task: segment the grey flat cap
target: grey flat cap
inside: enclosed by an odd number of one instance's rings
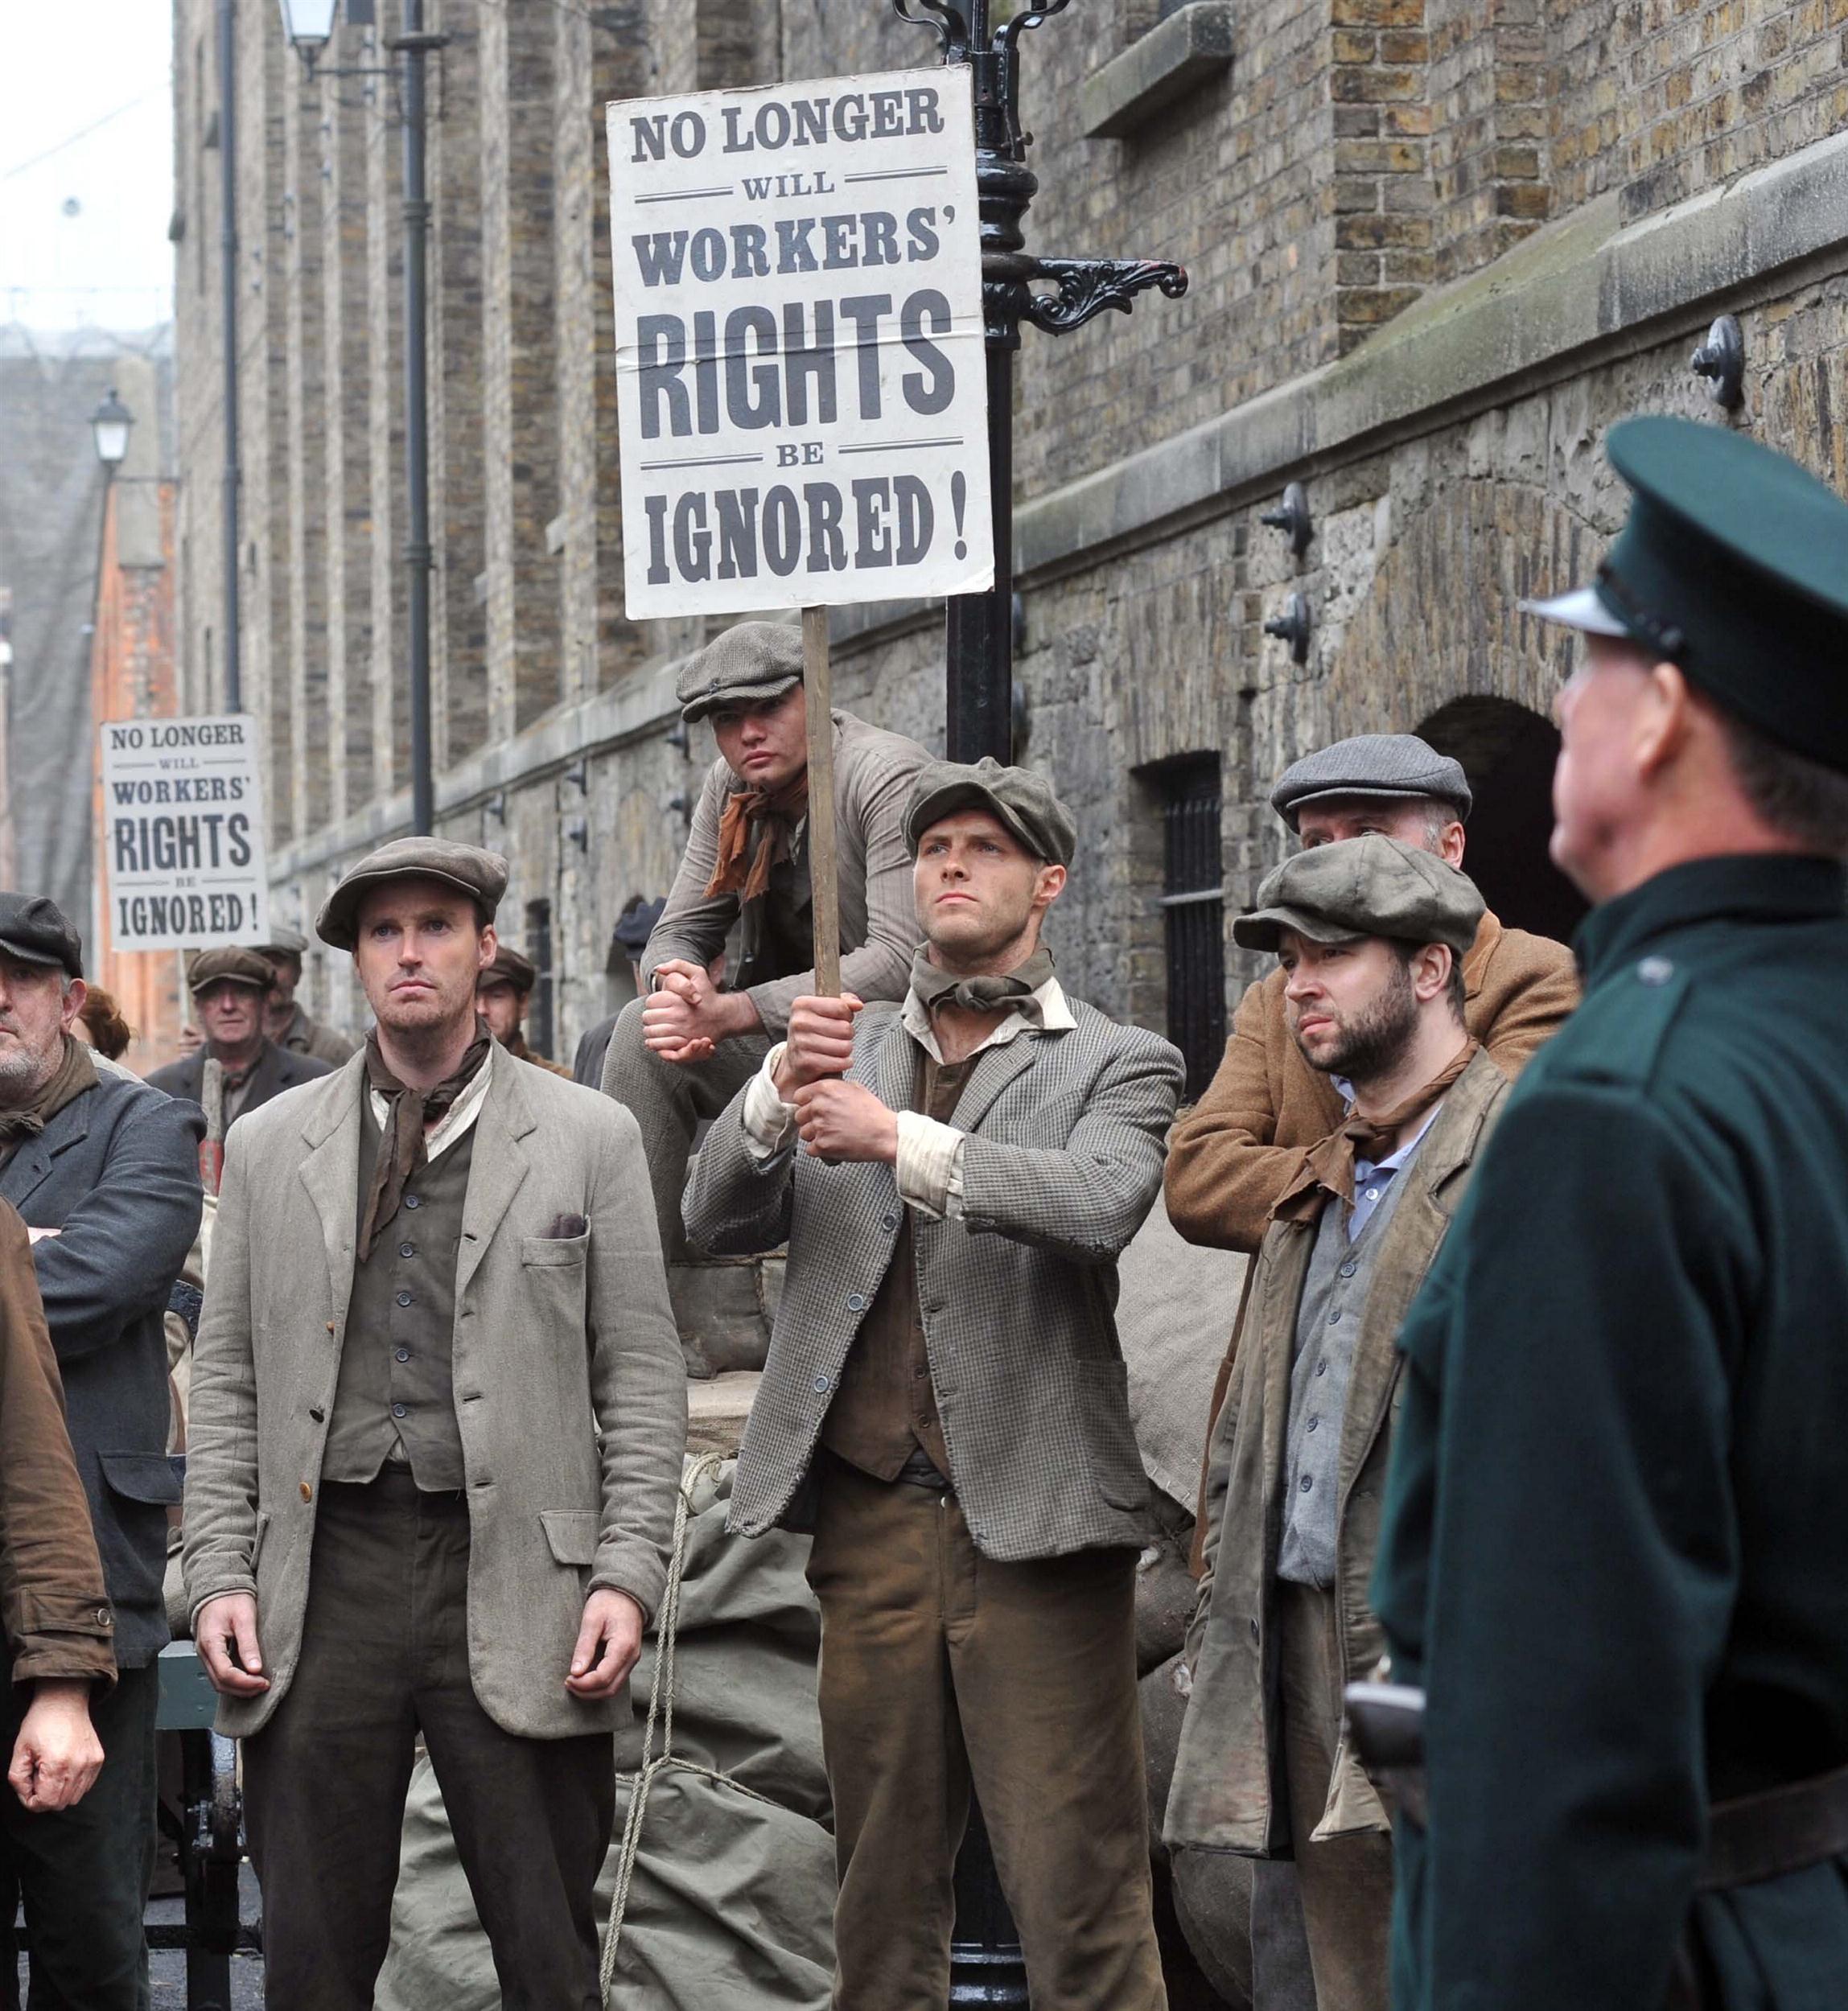
[[[689,660],[676,680],[676,693],[685,721],[693,723],[722,705],[776,699],[802,681],[805,669],[801,630],[790,625],[765,622],[745,622],[726,630]]]
[[[1460,820],[1467,820],[1473,799],[1463,768],[1456,760],[1440,755],[1420,738],[1407,734],[1370,734],[1349,738],[1306,756],[1286,768],[1271,792],[1271,806],[1294,831],[1298,828],[1298,812],[1305,803],[1323,798],[1436,799],[1455,805]]]
[[[267,960],[257,950],[241,947],[220,947],[202,951],[192,959],[187,970],[188,992],[196,996],[216,983],[228,982],[249,987],[267,994],[273,986],[274,975]]]
[[[292,958],[298,962],[303,961],[308,947],[307,938],[295,931],[286,928],[275,928],[268,943],[257,946],[259,953],[266,956]]]
[[[27,964],[61,967],[72,979],[83,977],[80,937],[63,912],[48,896],[0,891],[0,950]]]
[[[349,951],[355,946],[357,909],[369,889],[389,880],[426,878],[444,882],[469,895],[484,919],[491,921],[506,886],[509,869],[504,857],[481,849],[435,837],[414,837],[393,841],[360,860],[331,890],[316,919],[316,933],[329,946]]]
[[[989,755],[972,765],[942,762],[930,763],[918,772],[903,827],[909,849],[915,857],[925,830],[958,808],[973,807],[987,810],[1008,828],[1036,857],[1068,867],[1076,847],[1076,829],[1071,815],[1043,776],[1023,767],[1002,766]]]
[[[1286,929],[1320,944],[1381,936],[1416,944],[1445,943],[1459,959],[1472,947],[1486,904],[1472,881],[1434,853],[1377,833],[1311,848],[1293,857],[1267,876],[1258,888],[1256,907],[1233,921],[1233,939],[1242,948],[1275,951]]]

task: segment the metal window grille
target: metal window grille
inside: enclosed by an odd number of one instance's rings
[[[526,914],[529,952],[537,972],[528,1023],[528,1040],[535,1051],[549,1059],[554,1055],[554,992],[553,970],[552,909],[549,900],[535,900],[527,903]]]
[[[1165,870],[1162,905],[1165,918],[1169,1037],[1180,1050],[1186,1063],[1187,1098],[1197,1098],[1208,1085],[1221,1059],[1226,1037],[1220,775],[1218,757],[1205,756],[1179,762],[1163,773]]]

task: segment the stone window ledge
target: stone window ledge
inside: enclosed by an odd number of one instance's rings
[[[1083,82],[1080,91],[1080,127],[1087,138],[1120,138],[1133,134],[1171,104],[1229,67],[1233,60],[1233,7],[1221,0],[1195,0],[1174,11]]]

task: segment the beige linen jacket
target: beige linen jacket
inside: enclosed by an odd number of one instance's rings
[[[1288,1828],[1277,1785],[1282,1761],[1276,1713],[1273,1598],[1282,1532],[1282,1495],[1299,1308],[1317,1229],[1314,1221],[1274,1221],[1259,1252],[1236,1370],[1208,1451],[1204,1576],[1187,1647],[1193,1680],[1164,1825],[1167,1842],[1262,1857],[1279,1851]],[[1397,1338],[1407,1312],[1437,1253],[1510,1087],[1493,1056],[1480,1051],[1451,1088],[1401,1179],[1406,1183],[1387,1222],[1353,1356],[1339,1455],[1336,1601],[1342,1682],[1364,1680],[1384,1652],[1383,1635],[1368,1602],[1392,1431],[1402,1389]],[[1314,1839],[1389,1828],[1385,1809],[1341,1729],[1326,1809]],[[1339,1714],[1339,1696],[1330,1696],[1331,1720]]]
[[[631,1716],[628,1696],[587,1704],[562,1687],[587,1590],[607,1585],[630,1593],[652,1614],[662,1593],[685,1435],[685,1367],[671,1312],[640,1133],[631,1112],[607,1098],[498,1054],[477,1119],[456,1284],[452,1364],[471,1532],[467,1618],[471,1678],[482,1706],[508,1732],[540,1738],[612,1729]],[[364,1053],[334,1074],[287,1092],[241,1120],[231,1133],[191,1381],[183,1560],[189,1611],[228,1591],[254,1592],[270,1690],[257,1699],[220,1701],[219,1729],[234,1736],[256,1732],[286,1693],[300,1651],[325,1435],[335,1389],[354,1272]],[[587,1235],[552,1236],[559,1216],[586,1219]]]

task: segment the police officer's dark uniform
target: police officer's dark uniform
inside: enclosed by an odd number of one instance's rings
[[[1585,1002],[1524,1074],[1401,1339],[1409,1372],[1373,1592],[1398,1681],[1425,1687],[1429,1829],[1400,1816],[1395,2011],[1660,2011],[1665,2003],[1804,2011],[1848,2005],[1848,882],[1834,859],[1719,855],[1672,867],[1593,911],[1578,936]],[[1614,428],[1609,458],[1636,495],[1597,586],[1532,611],[1644,645],[1732,714],[1829,768],[1848,774],[1848,506],[1788,461],[1722,429],[1657,417]],[[1715,1807],[1772,1793],[1751,1812]]]

